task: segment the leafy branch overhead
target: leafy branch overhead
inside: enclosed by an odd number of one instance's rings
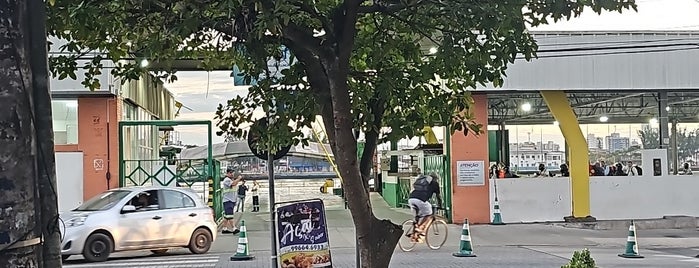
[[[404,0],[394,1],[348,1],[194,0],[169,1],[155,0],[93,1],[61,0],[49,5],[49,35],[68,41],[61,46],[62,54],[53,55],[50,64],[55,77],[76,79],[78,73],[85,75],[84,85],[94,89],[101,88],[97,77],[105,65],[117,76],[132,80],[149,71],[171,80],[176,80],[177,64],[183,60],[200,60],[203,70],[232,69],[234,64],[248,75],[247,80],[259,79],[248,94],[219,105],[216,117],[222,134],[245,135],[244,128],[253,119],[253,111],[283,104],[285,108],[277,111],[278,122],[289,123],[299,128],[310,126],[329,95],[326,79],[333,79],[318,59],[337,58],[340,70],[347,72],[355,127],[373,135],[378,142],[418,135],[424,126],[451,125],[453,130],[479,133],[484,126],[475,123],[468,109],[472,103],[468,90],[485,84],[502,85],[507,65],[522,57],[527,60],[534,57],[537,46],[526,27],[577,16],[587,5],[598,13],[604,10],[620,11],[635,7],[632,1],[593,0],[567,1],[467,1]],[[287,47],[298,61],[280,77],[270,73],[269,63],[281,58]],[[141,58],[154,63],[149,67],[139,65]],[[292,136],[300,137],[298,130]]]

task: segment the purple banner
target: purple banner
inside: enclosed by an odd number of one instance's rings
[[[324,207],[322,200],[308,200],[292,203],[287,203],[276,208],[277,218],[276,229],[277,229],[280,263],[282,268],[292,267],[297,268],[305,268],[332,267]]]

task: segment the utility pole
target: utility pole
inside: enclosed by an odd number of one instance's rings
[[[0,0],[0,45],[0,87],[0,107],[4,108],[0,116],[0,186],[0,232],[0,267],[61,267],[57,211],[57,198],[55,193],[53,138],[48,74],[45,21],[45,4],[40,0]]]

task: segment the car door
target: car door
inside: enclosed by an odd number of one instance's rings
[[[130,201],[125,205],[133,205],[137,207],[136,211],[124,213],[120,213],[119,219],[116,245],[118,249],[122,250],[129,249],[138,249],[155,247],[164,242],[162,236],[162,223],[164,219],[157,190],[152,190],[139,193]],[[143,200],[142,196],[147,196],[147,204],[138,201]]]
[[[196,208],[196,204],[190,196],[178,190],[173,190],[165,189],[161,191],[163,203],[163,213],[165,220],[163,223],[163,234],[168,244],[174,246],[186,245],[188,243],[192,233],[198,224],[197,221],[199,213]]]

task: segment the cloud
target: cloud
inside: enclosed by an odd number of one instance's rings
[[[172,83],[167,83],[165,86],[176,96],[201,93],[205,94],[208,89],[208,94],[222,92],[234,92],[246,94],[248,86],[233,86],[233,80],[230,76],[230,72],[226,71],[218,71],[209,73],[202,71],[191,71],[189,72],[178,72],[176,75],[179,79]]]
[[[544,25],[534,28],[534,30],[553,31],[617,30],[686,30],[699,29],[699,21],[696,16],[699,11],[699,3],[694,0],[637,0],[638,12],[631,10],[626,10],[622,13],[614,12],[603,12],[600,16],[588,8],[578,18],[574,18],[568,21],[562,21],[548,25]]]

